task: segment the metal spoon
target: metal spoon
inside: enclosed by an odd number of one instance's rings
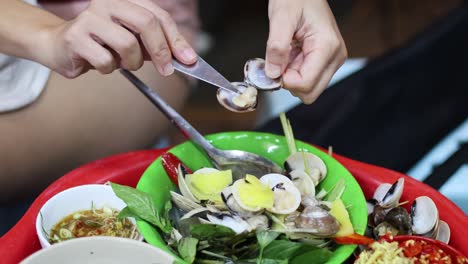
[[[173,59],[172,64],[176,70],[187,75],[208,83],[218,87],[217,96],[219,102],[222,106],[231,111],[241,113],[253,111],[256,109],[256,99],[254,103],[241,106],[233,103],[233,99],[241,94],[245,89],[244,87],[237,85],[239,83],[231,83],[222,75],[204,60],[200,57],[198,57],[196,62],[191,65],[186,65],[177,61],[176,59]]]
[[[124,69],[120,69],[120,72],[160,110],[174,125],[180,129],[182,133],[205,151],[212,161],[213,165],[220,170],[224,170],[231,169],[233,173],[233,178],[236,179],[244,178],[246,173],[259,177],[269,173],[282,173],[282,168],[273,162],[256,154],[239,150],[221,150],[216,148],[212,145],[176,111],[165,102],[156,92],[151,89],[132,73]]]

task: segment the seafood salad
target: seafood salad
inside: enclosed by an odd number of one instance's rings
[[[196,255],[198,259],[225,261],[262,259],[260,237],[269,237],[272,243],[278,243],[298,248],[306,247],[312,250],[322,250],[326,256],[333,245],[331,238],[355,234],[345,206],[340,198],[345,183],[339,182],[330,192],[316,191],[317,185],[327,176],[327,167],[319,157],[311,153],[299,151],[289,156],[285,161],[284,166],[286,170],[284,174],[270,173],[259,177],[247,174],[242,178],[234,180],[231,170],[219,170],[212,168],[202,168],[193,172],[174,157],[170,154],[163,155],[163,164],[178,164],[176,171],[179,192],[171,191],[171,199],[173,203],[176,221],[167,243],[179,246],[187,238],[196,239],[198,244]],[[293,258],[292,254],[281,256],[287,259]],[[205,234],[214,234],[210,238]]]
[[[177,190],[167,191],[171,198],[162,210],[156,210],[151,198],[145,193],[130,187],[112,184],[114,191],[127,205],[129,209],[124,212],[130,213],[157,228],[171,250],[187,263],[323,263],[330,259],[341,238],[364,238],[355,233],[348,211],[341,198],[346,186],[343,178],[335,182],[333,187],[322,188],[320,184],[328,176],[327,166],[320,157],[295,146],[293,138],[286,136],[290,154],[284,159],[283,173],[269,173],[262,175],[253,175],[247,174],[238,176],[230,170],[224,170],[208,167],[194,169],[187,166],[174,155],[168,152],[162,155],[161,163],[170,179],[179,186]],[[126,198],[139,196],[138,201]],[[142,200],[149,203],[137,206]],[[152,215],[147,212],[157,212]]]

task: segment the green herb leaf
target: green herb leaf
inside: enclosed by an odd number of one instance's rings
[[[135,218],[137,220],[141,220],[141,218],[137,215],[127,206],[121,210],[117,216],[117,219],[120,220],[121,220],[125,218]]]
[[[317,248],[319,249],[312,250],[300,255],[293,258],[291,262],[291,264],[319,264],[326,263],[331,257],[333,253],[329,250],[325,248]]]
[[[206,240],[225,237],[231,237],[236,235],[236,233],[231,229],[227,227],[219,225],[207,224],[195,224],[190,226],[190,235],[200,240]]]
[[[258,230],[256,233],[257,240],[261,248],[265,248],[267,246],[274,240],[278,237],[280,233],[272,231],[262,230]]]
[[[115,194],[126,203],[127,206],[135,215],[144,220],[159,228],[162,232],[169,234],[172,229],[169,219],[167,216],[168,213],[164,212],[165,217],[161,217],[150,195],[138,190],[127,186],[111,183],[111,186]]]
[[[256,233],[257,240],[260,247],[260,250],[259,255],[257,259],[257,262],[258,264],[263,263],[262,260],[264,248],[267,246],[279,236],[279,233],[271,231],[263,230],[258,230]]]
[[[296,252],[296,251],[300,249],[302,245],[301,243],[294,242],[286,240],[274,240],[265,248],[263,253],[263,257],[269,259],[290,259]]]
[[[185,261],[189,263],[193,263],[194,262],[197,251],[197,249],[198,239],[191,237],[185,237],[180,240],[180,241],[177,248],[179,254]]]

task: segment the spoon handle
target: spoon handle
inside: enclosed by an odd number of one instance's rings
[[[124,69],[120,69],[121,74],[123,75],[157,107],[175,126],[179,128],[185,137],[194,141],[198,145],[205,150],[212,160],[216,161],[216,155],[217,150],[193,127],[176,111],[163,100],[155,91],[150,88],[144,83],[136,76],[132,73]]]

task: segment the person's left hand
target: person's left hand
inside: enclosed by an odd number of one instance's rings
[[[325,89],[336,71],[343,63],[347,57],[347,51],[333,15],[326,0],[269,0],[269,9],[270,29],[266,53],[266,74],[271,78],[276,78],[282,75],[284,87],[307,104],[313,103]]]

